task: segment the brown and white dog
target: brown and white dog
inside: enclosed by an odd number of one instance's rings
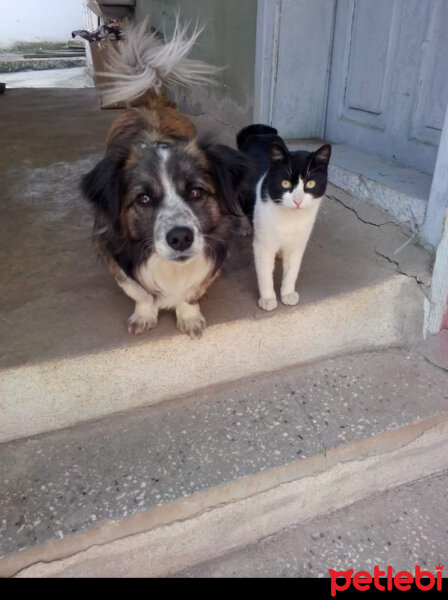
[[[246,156],[231,148],[197,140],[195,126],[165,95],[161,85],[180,84],[189,86],[208,80],[217,69],[185,57],[199,34],[198,29],[188,38],[185,28],[177,26],[171,41],[164,43],[154,34],[148,33],[145,24],[128,30],[126,45],[122,54],[114,53],[110,64],[113,80],[106,89],[107,104],[125,100],[133,104],[112,123],[108,136],[105,156],[82,180],[82,192],[95,208],[94,243],[98,252],[125,293],[135,301],[135,309],[128,322],[128,332],[137,334],[156,326],[159,309],[175,309],[178,329],[192,337],[200,336],[205,324],[198,302],[219,273],[227,252],[232,214],[241,215],[237,198],[240,186],[244,185],[249,164]]]

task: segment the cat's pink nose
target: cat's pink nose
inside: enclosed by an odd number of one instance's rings
[[[294,202],[297,208],[300,208],[302,201],[303,200],[294,200]]]

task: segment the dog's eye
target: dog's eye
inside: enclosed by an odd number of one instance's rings
[[[305,187],[308,189],[311,189],[315,187],[316,183],[314,180],[311,180],[307,182]]]
[[[200,188],[194,188],[190,191],[189,195],[189,199],[192,200],[198,200],[202,198],[204,191]]]
[[[291,181],[287,180],[282,180],[281,184],[283,188],[288,189],[289,189],[293,186],[292,185]]]
[[[151,199],[149,195],[145,193],[144,193],[137,195],[137,201],[140,205],[147,206],[151,203]]]

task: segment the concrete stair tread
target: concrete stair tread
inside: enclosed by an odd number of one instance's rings
[[[209,489],[328,452],[330,448],[353,445],[372,436],[400,428],[409,423],[441,414],[448,409],[447,373],[431,364],[416,352],[404,349],[391,349],[336,358],[211,388],[197,394],[30,439],[0,445],[0,519],[1,554],[5,555],[94,528],[105,522],[117,520],[189,497],[202,490]]]
[[[394,574],[402,570],[414,573],[416,564],[436,575],[435,566],[441,563],[448,550],[447,534],[448,528],[448,518],[444,501],[448,484],[448,470],[382,493],[334,512],[288,528],[276,534],[249,546],[235,550],[223,556],[175,573],[172,577],[207,578],[243,577],[248,578],[266,578],[329,577],[329,570],[346,571],[352,567],[355,573],[364,570],[372,574],[374,566],[379,565],[384,572],[388,565],[392,565]]]
[[[108,349],[143,344],[168,336],[178,337],[172,313],[161,317],[158,328],[140,337],[129,336],[126,332],[126,321],[133,309],[132,303],[118,288],[103,266],[94,257],[90,241],[92,217],[78,191],[79,179],[97,160],[98,156],[73,161],[73,146],[82,157],[88,148],[102,146],[107,127],[117,111],[91,111],[95,104],[95,92],[91,90],[37,92],[46,108],[20,106],[22,90],[15,90],[8,102],[18,104],[16,119],[5,113],[6,135],[13,135],[13,124],[36,113],[36,128],[58,112],[57,128],[65,121],[73,121],[73,106],[78,105],[77,128],[72,124],[66,134],[71,140],[69,155],[63,153],[60,143],[55,146],[51,131],[48,135],[47,164],[42,168],[40,162],[45,144],[45,131],[20,133],[19,147],[10,152],[2,201],[5,216],[1,225],[1,250],[9,256],[0,266],[0,283],[2,287],[0,333],[0,366],[14,366]],[[380,254],[389,254],[404,267],[399,270],[408,272],[410,266],[401,264],[406,260],[425,284],[429,283],[430,257],[415,244],[415,240],[396,256],[391,254],[409,240],[409,234],[389,217],[331,186],[327,192],[333,198],[323,204],[306,256],[299,282],[302,303],[296,308],[280,308],[279,312],[300,311],[302,306],[371,286],[396,274],[398,266],[381,259]],[[224,274],[202,302],[203,312],[210,325],[235,320],[276,317],[258,310],[254,268],[249,239],[236,238]],[[197,118],[199,131],[214,129],[208,119]],[[357,212],[367,224],[345,209],[344,204]],[[36,144],[36,136],[40,141],[33,152],[26,146]],[[30,155],[25,162],[35,168],[24,168],[23,158]],[[360,211],[370,211],[366,219]],[[389,247],[383,252],[385,240]],[[381,229],[375,226],[387,222]],[[44,102],[48,96],[53,102]]]
[[[0,327],[0,366],[6,367],[99,352],[105,349],[123,348],[150,343],[154,344],[161,338],[172,337],[174,345],[178,335],[173,312],[162,314],[157,328],[140,336],[129,336],[126,330],[126,322],[133,310],[133,303],[117,286],[104,267],[94,257],[90,242],[91,217],[80,198],[68,194],[68,189],[76,187],[80,174],[86,171],[92,163],[86,160],[74,165],[58,165],[44,171],[29,187],[21,188],[21,202],[12,197],[17,215],[4,220],[2,242],[11,259],[1,267],[0,282],[4,291],[2,298],[3,317]],[[396,275],[396,267],[383,260],[374,251],[385,244],[383,231],[361,222],[334,198],[343,197],[347,204],[357,202],[330,185],[327,193],[332,196],[323,204],[305,259],[299,282],[301,301],[298,307],[280,307],[276,313],[265,313],[257,307],[256,281],[250,238],[234,238],[230,257],[225,266],[223,274],[201,302],[202,311],[209,326],[236,320],[274,318],[279,314],[300,311],[304,306],[375,285]],[[417,260],[417,269],[422,281],[429,282],[429,255],[412,244],[397,258],[401,258],[411,251]],[[32,213],[27,230],[17,237],[13,224],[19,220],[25,205],[27,211]],[[396,227],[391,233],[390,245],[396,249],[409,239]],[[45,211],[40,201],[34,211],[31,205],[37,188],[49,200]],[[62,187],[57,197],[50,198],[55,189]]]

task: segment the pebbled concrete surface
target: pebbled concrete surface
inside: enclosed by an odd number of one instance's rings
[[[106,520],[124,517],[190,495],[196,491],[218,485],[323,452],[329,448],[355,441],[448,410],[448,374],[412,351],[391,349],[337,358],[254,378],[239,381],[155,406],[34,438],[0,445],[0,553],[5,554],[38,544],[54,537],[63,537],[91,528]]]
[[[395,573],[402,569],[413,573],[417,564],[435,574],[435,565],[440,563],[445,565],[448,552],[448,515],[446,509],[446,498],[448,486],[448,471],[382,493],[332,513],[289,528],[253,544],[210,561],[176,573],[174,577],[204,577],[208,578],[245,577],[251,578],[258,577],[294,578],[299,577],[329,577],[328,569],[345,571],[352,567],[355,571],[364,570],[372,573],[375,565],[383,569],[391,564]]]

